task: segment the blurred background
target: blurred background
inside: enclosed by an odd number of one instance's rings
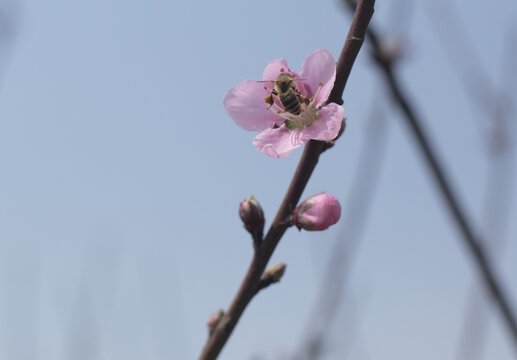
[[[266,213],[266,228],[275,215],[302,152],[300,148],[285,159],[270,159],[250,144],[255,134],[238,128],[225,112],[221,101],[226,90],[245,79],[258,79],[270,60],[284,57],[297,72],[307,54],[325,47],[337,60],[350,24],[351,14],[339,0],[242,2],[128,1],[0,0],[0,359],[197,359],[207,338],[206,322],[212,312],[229,305],[252,258],[252,244],[237,215],[239,202],[254,193]],[[288,229],[271,261],[288,263],[282,282],[263,291],[250,304],[221,354],[220,359],[515,359],[514,347],[497,311],[482,300],[477,269],[466,252],[455,225],[374,63],[366,42],[356,62],[343,96],[347,130],[332,149],[323,154],[302,198],[324,191],[337,196],[343,207],[342,220],[328,231],[311,233]],[[514,168],[517,64],[517,4],[509,0],[495,2],[378,0],[372,24],[379,31],[384,49],[398,57],[396,70],[407,95],[421,117],[474,228],[484,238],[498,275],[517,309],[517,216]]]

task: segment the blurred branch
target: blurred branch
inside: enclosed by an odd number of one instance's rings
[[[429,9],[426,13],[430,19],[430,23],[434,30],[443,48],[446,56],[464,89],[465,94],[469,97],[473,106],[478,108],[473,114],[479,118],[482,112],[483,119],[489,122],[491,126],[487,144],[495,151],[503,150],[507,145],[507,123],[510,107],[509,91],[499,91],[490,78],[489,73],[477,54],[470,38],[453,3],[448,3],[445,10],[440,2],[435,3],[429,3]],[[513,61],[510,66],[502,66],[504,79],[515,79],[515,70]],[[503,47],[506,52],[516,51],[510,45]],[[486,138],[486,129],[481,129],[482,137]],[[512,44],[511,38],[504,43]],[[434,20],[439,16],[440,22]],[[503,59],[508,58],[504,55]]]
[[[325,142],[310,141],[305,148],[290,185],[274,220],[262,244],[255,252],[247,273],[231,305],[208,340],[200,356],[199,360],[215,359],[228,339],[246,307],[257,292],[261,276],[280,239],[287,229],[288,225],[285,220],[298,202],[305,187],[319,159],[319,156],[326,146]],[[341,97],[354,62],[364,40],[366,30],[373,13],[375,0],[360,0],[355,10],[355,14],[341,54],[337,64],[335,85],[329,97],[328,102],[342,103]]]
[[[496,259],[501,255],[504,247],[505,231],[509,214],[507,210],[510,206],[514,184],[513,153],[494,153],[487,170],[488,178],[485,193],[485,198],[483,206],[484,232],[490,240],[486,242],[486,249],[490,259]],[[463,323],[457,355],[457,359],[467,359],[472,360],[481,359],[488,329],[488,323],[487,300],[479,286],[472,286],[469,292],[467,303],[463,318]]]
[[[69,328],[66,332],[65,347],[65,352],[64,359],[86,360],[91,359],[97,359],[101,357],[101,337],[96,310],[93,303],[91,293],[86,281],[82,281],[78,289],[76,299],[73,306],[71,315]]]
[[[467,33],[459,15],[452,2],[447,2],[447,8],[440,7],[444,3],[438,2],[434,2],[428,6],[429,11],[425,12],[430,19],[430,25],[434,30],[439,40],[450,63],[464,88],[466,95],[471,98],[473,105],[478,106],[478,109],[491,117],[492,105],[492,96],[495,94],[494,87],[490,80],[488,73],[483,66]],[[441,21],[435,21],[438,16]]]
[[[319,359],[323,354],[326,342],[337,314],[344,294],[348,275],[367,220],[375,189],[380,177],[379,173],[385,153],[386,143],[386,124],[380,114],[379,108],[373,105],[374,112],[370,116],[370,120],[364,138],[360,157],[352,185],[350,188],[342,222],[340,226],[341,230],[335,241],[327,268],[321,282],[321,288],[310,318],[308,322],[308,333],[299,349],[296,359]],[[376,105],[379,97],[375,96]]]
[[[513,93],[505,84],[514,83],[516,74],[515,63],[515,49],[511,46],[504,46],[503,63],[501,67],[502,83],[498,88],[491,82],[487,69],[483,67],[465,28],[461,23],[459,14],[453,3],[448,3],[446,9],[443,3],[428,4],[430,11],[426,12],[446,55],[475,111],[473,116],[482,117],[488,122],[488,132],[485,127],[481,129],[482,138],[485,142],[488,161],[487,180],[482,213],[482,229],[488,240],[484,244],[489,257],[493,260],[500,254],[504,246],[505,230],[508,224],[508,216],[513,190],[514,166],[513,162],[514,136],[511,130],[511,103],[509,94]],[[457,354],[457,359],[481,360],[488,328],[487,300],[479,293],[483,290],[474,285],[469,292]],[[434,19],[439,14],[441,19],[439,25]],[[504,44],[512,44],[512,39],[507,39]]]
[[[12,52],[19,30],[19,23],[21,0],[12,0],[4,1],[0,0],[0,87],[2,82],[4,73],[9,63]]]
[[[484,243],[475,233],[449,182],[443,166],[438,159],[418,116],[408,98],[403,91],[395,74],[392,59],[382,53],[381,46],[377,32],[370,27],[368,31],[367,36],[372,46],[372,56],[376,64],[383,74],[388,84],[393,100],[400,108],[404,115],[405,120],[421,151],[442,194],[452,216],[462,234],[463,241],[479,272],[486,289],[496,304],[506,325],[517,352],[517,324],[515,316],[510,306],[509,300],[496,276],[492,265],[484,248]],[[354,0],[345,0],[348,5],[353,8]]]

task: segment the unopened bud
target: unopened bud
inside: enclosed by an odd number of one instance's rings
[[[209,335],[211,335],[223,317],[224,315],[224,311],[221,309],[219,309],[219,310],[212,314],[207,322],[207,326],[209,331]]]
[[[292,220],[295,226],[299,229],[303,229],[311,231],[325,230],[330,226],[334,224],[339,220],[341,213],[341,207],[337,199],[331,195],[324,193],[319,193],[321,194],[314,195],[303,201],[292,213]]]
[[[383,40],[380,45],[379,54],[382,59],[387,62],[392,62],[402,57],[407,52],[405,46],[408,42],[403,40],[403,39],[399,37],[397,38],[388,38]]]
[[[280,281],[284,273],[286,268],[286,264],[284,263],[277,263],[268,268],[262,275],[262,279],[266,279],[267,278],[271,279],[271,282],[276,282]]]
[[[252,194],[248,199],[241,202],[239,209],[239,215],[247,231],[251,233],[254,236],[260,235],[261,238],[264,226],[264,216],[263,211],[260,205]]]

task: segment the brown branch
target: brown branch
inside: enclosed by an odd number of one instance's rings
[[[510,306],[508,298],[504,292],[503,288],[496,276],[495,272],[484,248],[485,242],[475,234],[472,226],[468,220],[463,209],[458,200],[450,184],[443,166],[438,159],[419,118],[397,80],[391,59],[383,55],[377,33],[370,27],[367,33],[368,39],[373,47],[372,56],[385,77],[391,92],[394,101],[400,108],[404,115],[406,123],[415,139],[429,167],[438,187],[442,194],[452,216],[461,233],[464,244],[478,270],[485,288],[498,308],[510,335],[517,352],[517,323],[515,315]]]
[[[335,83],[332,91],[329,96],[328,103],[334,102],[339,104],[343,104],[342,95],[353,65],[365,38],[368,25],[373,14],[375,0],[360,0],[354,9],[355,11],[351,26],[341,53],[337,63],[337,70]]]
[[[261,276],[278,243],[289,225],[285,221],[298,202],[326,144],[318,141],[310,141],[306,146],[290,185],[274,220],[262,244],[255,252],[247,273],[230,307],[208,340],[199,358],[201,360],[215,360],[228,339],[246,307],[257,292]],[[360,0],[346,40],[337,65],[336,82],[327,102],[342,103],[341,97],[354,62],[363,42],[367,27],[373,14],[375,0]]]

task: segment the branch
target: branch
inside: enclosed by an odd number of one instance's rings
[[[369,28],[367,34],[369,40],[373,47],[372,56],[375,62],[386,78],[394,101],[400,108],[404,115],[405,121],[416,141],[446,202],[449,210],[461,233],[464,244],[480,274],[486,290],[490,295],[498,308],[510,334],[516,351],[517,351],[517,323],[515,315],[510,306],[507,296],[504,292],[502,286],[496,276],[495,272],[484,248],[482,239],[474,233],[473,227],[468,220],[449,182],[443,166],[438,159],[422,126],[421,121],[402,89],[396,77],[393,67],[392,59],[383,55],[378,36],[374,29]],[[353,6],[353,1],[347,0],[348,5]]]
[[[255,252],[247,273],[230,307],[212,333],[200,356],[199,360],[215,360],[228,339],[246,307],[258,290],[261,276],[279,241],[289,225],[285,221],[298,202],[326,144],[323,142],[311,140],[305,147],[301,158],[290,185],[274,220],[262,244]],[[338,62],[335,84],[327,102],[342,103],[341,97],[354,62],[363,42],[369,22],[373,14],[374,0],[360,0],[346,40]]]

